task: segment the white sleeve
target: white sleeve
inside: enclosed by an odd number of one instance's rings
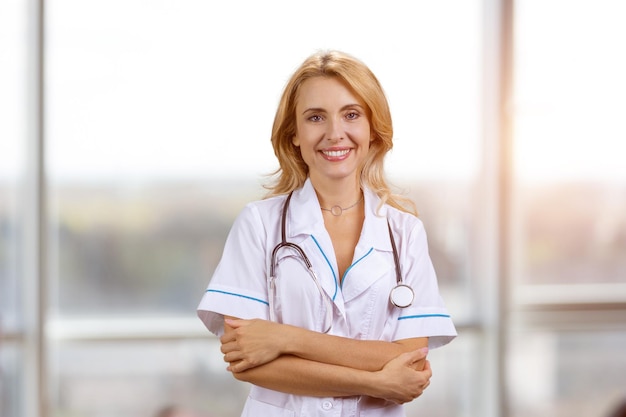
[[[232,316],[246,319],[255,318],[268,319],[268,303],[266,279],[267,274],[266,269],[268,252],[265,244],[267,233],[257,207],[249,203],[236,219],[230,231],[226,241],[222,257],[210,281],[207,289],[198,307],[197,312],[199,317],[211,332],[219,336],[223,333],[223,322],[224,316]]]
[[[402,261],[401,268],[404,281],[413,288],[415,297],[412,305],[402,310],[399,316],[394,340],[398,340],[416,337],[429,337],[429,348],[434,348],[442,346],[450,342],[457,334],[455,327],[440,295],[436,275],[429,254],[426,233],[422,223],[419,219],[414,226],[403,239],[404,243],[402,247],[400,257]]]

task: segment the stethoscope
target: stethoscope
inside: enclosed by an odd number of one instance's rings
[[[298,245],[292,242],[288,242],[286,238],[286,218],[289,205],[293,192],[291,192],[287,197],[283,206],[281,220],[281,242],[276,245],[272,251],[270,262],[268,285],[269,289],[269,313],[271,321],[276,321],[274,306],[274,300],[276,288],[276,259],[278,251],[284,248],[289,248],[295,251],[304,263],[310,275],[324,300],[326,311],[325,325],[323,332],[326,333],[332,328],[332,312],[333,302],[323,289],[308,257],[302,248]],[[412,288],[408,285],[404,284],[401,272],[398,252],[389,222],[387,222],[395,266],[396,278],[396,285],[390,292],[389,298],[392,305],[396,307],[403,308],[409,307],[412,303],[414,299],[414,293]]]

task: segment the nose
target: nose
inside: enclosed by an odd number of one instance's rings
[[[326,139],[330,141],[339,141],[344,138],[344,134],[343,127],[341,121],[334,118],[329,118],[328,120],[326,134]]]

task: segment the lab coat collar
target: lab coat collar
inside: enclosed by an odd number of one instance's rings
[[[384,205],[379,208],[381,201],[377,194],[368,188],[363,189],[365,200],[365,219],[357,248],[357,251],[364,250],[368,250],[371,248],[382,251],[392,251],[389,235],[388,224],[388,206]]]
[[[371,190],[364,188],[365,218],[359,240],[355,249],[354,257],[358,262],[360,270],[366,270],[368,274],[361,274],[359,279],[350,281],[346,288],[343,284],[343,300],[350,301],[362,293],[380,278],[385,276],[394,265],[381,256],[381,252],[392,252],[387,221],[388,207],[383,205],[379,210],[380,198]],[[303,187],[293,193],[288,212],[287,233],[289,240],[303,245],[304,250],[313,252],[313,242],[308,239],[312,234],[322,246],[327,248],[332,247],[332,242],[324,226],[324,222],[317,195],[308,178]],[[322,285],[327,294],[335,301],[340,311],[344,311],[343,302],[337,297],[339,281],[337,276],[334,281],[322,280]],[[334,260],[334,253],[327,253]]]
[[[303,240],[304,236],[327,234],[318,198],[311,181],[307,178],[302,188],[295,191],[291,200],[288,215],[287,235],[297,241]],[[368,251],[372,248],[383,251],[392,251],[387,224],[388,207],[384,205],[377,211],[381,199],[371,190],[365,187],[363,190],[365,206],[365,219],[358,244],[355,250],[355,255]]]
[[[325,231],[324,223],[317,195],[311,183],[310,179],[307,178],[303,187],[294,192],[290,202],[290,206],[287,214],[288,218],[287,225],[288,228],[287,233],[288,236],[297,240],[301,240],[303,235],[308,236],[318,234],[322,231]]]

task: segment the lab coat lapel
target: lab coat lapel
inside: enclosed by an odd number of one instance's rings
[[[383,206],[377,214],[376,212],[380,199],[372,192],[365,189],[365,208],[366,216],[360,238],[356,248],[353,263],[345,277],[342,286],[343,297],[345,302],[350,301],[365,291],[380,279],[395,275],[393,258],[387,254],[392,253],[387,222],[387,208]]]
[[[314,265],[314,270],[324,290],[332,300],[336,300],[339,289],[338,280],[335,269],[335,256],[329,236],[325,228],[323,218],[315,190],[308,178],[303,187],[294,192],[290,205],[287,222],[287,239],[300,245]],[[315,241],[311,236],[315,237]]]
[[[309,179],[302,188],[294,192],[287,216],[287,239],[301,246],[313,264],[324,291],[329,295],[342,310],[340,298],[346,302],[358,296],[372,286],[375,282],[384,277],[395,276],[393,258],[387,254],[392,252],[387,224],[387,208],[383,206],[378,213],[376,211],[380,201],[377,195],[368,189],[364,189],[365,211],[366,215],[361,235],[355,251],[353,263],[345,278],[341,289],[343,297],[338,296],[339,289],[339,279],[336,275],[336,263],[335,256],[330,238],[326,230],[315,191]],[[316,241],[310,236],[315,236]],[[323,256],[327,257],[322,261]]]

